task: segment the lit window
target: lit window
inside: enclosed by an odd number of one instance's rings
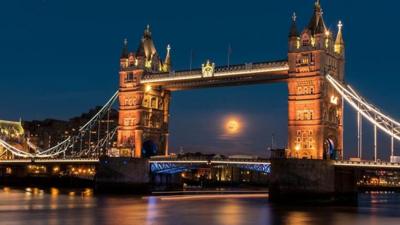
[[[154,96],[152,99],[151,97],[151,108],[157,108],[157,100]]]
[[[305,46],[309,46],[310,43],[309,39],[304,39],[302,42],[302,44],[305,48]]]
[[[297,93],[300,95],[303,94],[302,88],[300,85],[297,89]]]
[[[125,81],[127,83],[133,82],[134,80],[134,75],[132,73],[128,73],[126,76]]]

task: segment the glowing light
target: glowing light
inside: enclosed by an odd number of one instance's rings
[[[301,148],[299,144],[298,143],[295,147],[296,152],[297,151],[300,151]]]
[[[269,194],[267,193],[264,194],[262,193],[258,194],[226,194],[222,195],[220,194],[212,195],[214,194],[202,195],[195,195],[175,196],[171,196],[161,197],[160,199],[164,201],[168,201],[168,200],[172,201],[185,200],[195,200],[214,199],[225,199],[230,198],[228,199],[236,198],[234,199],[247,198],[265,198],[269,197]]]
[[[145,88],[145,92],[150,92],[152,90],[152,86],[150,85],[146,85]]]
[[[239,122],[235,120],[231,120],[227,122],[226,127],[227,131],[230,133],[237,133],[239,131],[240,127]]]
[[[53,187],[53,188],[50,189],[50,193],[52,197],[54,197],[58,196],[60,191],[59,190],[59,189]]]
[[[241,133],[242,132],[243,124],[242,120],[239,117],[235,116],[229,116],[225,118],[223,122],[223,126],[225,133],[225,134],[232,135],[236,135]]]
[[[53,172],[55,173],[59,172],[60,168],[56,166],[56,167],[53,168]]]
[[[330,35],[330,31],[328,29],[326,32],[325,30],[325,35],[328,37]]]
[[[311,44],[314,48],[316,43],[315,37],[311,37]]]
[[[146,60],[145,65],[145,67],[150,69],[152,66],[152,61],[150,60]]]
[[[3,190],[5,193],[10,193],[11,191],[12,190],[8,187],[4,187]]]
[[[330,102],[335,105],[338,105],[338,97],[334,96],[331,96]]]

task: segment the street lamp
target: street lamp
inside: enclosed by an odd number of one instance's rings
[[[296,158],[299,158],[299,152],[301,149],[300,144],[297,144],[295,147],[296,154]]]

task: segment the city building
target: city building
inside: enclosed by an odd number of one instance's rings
[[[67,120],[46,119],[42,121],[35,120],[33,121],[24,121],[23,126],[26,131],[26,135],[33,150],[47,149],[58,144],[69,137],[78,133],[80,127],[87,123],[100,109],[102,107],[96,107],[81,115]],[[117,126],[118,116],[117,110],[111,109],[109,115],[104,118],[106,119],[100,120],[97,126],[91,128],[90,134],[85,139],[79,140],[75,147],[81,147],[85,148],[94,147],[102,136],[103,138],[107,132],[111,132]],[[108,147],[113,147],[116,143],[110,143]],[[103,154],[106,152],[98,152],[95,154]]]
[[[0,120],[0,138],[5,141],[6,141],[14,147],[21,149],[27,149],[27,147],[25,139],[25,131],[22,125],[22,121],[10,121]],[[12,159],[13,155],[5,150],[0,144],[0,159]]]
[[[345,48],[342,33],[342,23],[339,22],[336,36],[333,31],[328,29],[324,22],[322,8],[319,1],[316,1],[313,14],[309,23],[299,34],[296,23],[297,18],[295,14],[293,15],[291,28],[289,34],[289,50],[288,57],[289,71],[288,88],[289,92],[288,103],[288,141],[289,147],[288,157],[295,158],[320,159],[341,159],[343,155],[343,101],[339,94],[327,82],[325,76],[328,74],[340,81],[344,81]]]

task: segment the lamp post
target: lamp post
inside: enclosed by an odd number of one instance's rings
[[[299,144],[298,143],[295,147],[296,155],[297,160],[299,157],[299,152],[301,148]]]

